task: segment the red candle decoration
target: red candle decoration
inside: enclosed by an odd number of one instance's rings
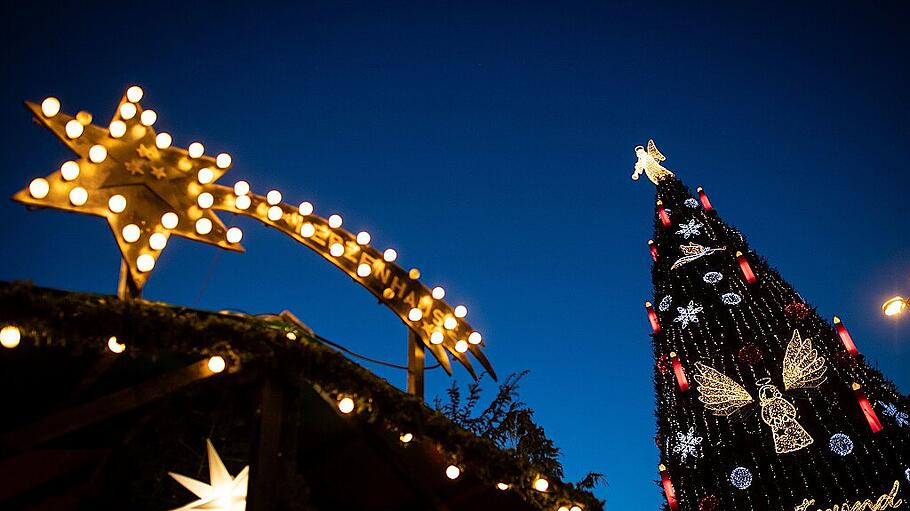
[[[656,203],[658,209],[658,213],[664,228],[667,228],[671,226],[670,218],[665,209],[661,200],[658,200]]]
[[[751,268],[749,263],[745,256],[741,251],[736,251],[736,257],[738,262],[742,273],[744,278],[750,285],[755,283],[757,279]]]
[[[676,511],[680,508],[675,494],[675,490],[669,476],[665,465],[661,464],[658,467],[659,469],[666,498],[669,506],[671,510]]]
[[[706,211],[712,211],[713,209],[709,199],[706,194],[702,187],[698,187],[697,190],[698,195],[703,208]]]
[[[652,328],[654,334],[660,333],[660,326],[657,315],[652,306],[651,302],[647,301],[646,300],[645,305],[647,312],[649,321]]]
[[[680,360],[675,352],[671,352],[670,356],[674,372],[681,392],[686,392],[689,388],[689,384],[683,367]]]
[[[849,354],[854,356],[858,355],[858,351],[848,331],[841,321],[839,317],[833,316],[833,321],[838,334],[844,346]]]
[[[657,248],[653,240],[648,240],[648,244],[651,255],[653,260],[656,262],[658,253]]]
[[[859,384],[854,382],[852,385],[853,390],[857,400],[873,433],[876,433],[882,430],[882,425],[867,397]]]

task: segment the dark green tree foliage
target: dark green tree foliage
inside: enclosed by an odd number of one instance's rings
[[[794,510],[807,499],[816,501],[804,509],[813,511],[870,499],[873,503],[899,480],[901,499],[909,500],[910,428],[905,414],[910,410],[907,398],[859,355],[849,354],[832,324],[820,317],[782,277],[749,247],[743,235],[722,221],[715,211],[706,211],[696,196],[680,181],[670,176],[659,184],[655,194],[669,212],[671,225],[665,228],[658,215],[655,219],[654,238],[659,255],[653,266],[654,306],[661,329],[653,338],[659,455],[674,486],[680,510]],[[771,427],[762,420],[759,389],[766,377],[796,409],[796,420],[811,436],[814,442],[793,452],[777,453]],[[784,354],[795,329],[812,341],[812,346],[827,362],[826,380],[813,392],[783,391],[782,373]],[[754,401],[729,417],[714,415],[699,398],[696,362],[710,366],[742,386]],[[872,431],[850,385],[855,382],[860,383],[884,428],[878,433]],[[674,267],[689,242],[721,250]],[[680,389],[669,353],[676,352],[691,387],[685,392]],[[738,250],[744,253],[758,279],[753,285],[746,282],[735,255]],[[752,476],[748,486],[743,478],[731,478],[731,473],[740,466]],[[856,339],[859,350],[874,340]],[[690,302],[696,312],[684,322]],[[687,447],[685,438],[691,429],[694,442]]]

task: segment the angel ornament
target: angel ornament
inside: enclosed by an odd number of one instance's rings
[[[813,444],[813,437],[797,422],[797,409],[783,394],[770,378],[762,378],[755,383],[759,386],[758,393],[762,420],[771,428],[776,452],[780,454],[797,451]],[[754,403],[754,399],[745,388],[729,377],[705,364],[696,361],[697,374],[693,377],[698,384],[699,400],[715,415],[728,417],[743,411],[745,406]],[[782,376],[785,392],[800,389],[808,390],[818,388],[825,380],[826,365],[824,357],[819,356],[816,350],[812,348],[811,339],[802,339],[798,330],[794,330],[792,338],[787,347],[784,359]]]
[[[665,168],[659,163],[666,160],[666,157],[659,152],[653,140],[649,140],[647,144],[647,149],[642,146],[635,146],[635,152],[637,157],[637,161],[631,179],[638,180],[641,174],[645,173],[650,180],[656,185],[662,180],[670,176],[675,176],[672,172]]]

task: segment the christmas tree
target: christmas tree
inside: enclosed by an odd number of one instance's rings
[[[908,399],[862,357],[843,323],[835,316],[833,325],[821,317],[770,265],[750,248],[740,231],[723,222],[700,187],[695,194],[661,163],[665,158],[650,140],[647,148],[638,147],[634,180],[644,173],[656,186],[656,215],[653,241],[649,241],[653,263],[654,304],[645,303],[653,334],[660,477],[667,509],[678,510],[875,510],[905,507],[910,499],[910,425]]]

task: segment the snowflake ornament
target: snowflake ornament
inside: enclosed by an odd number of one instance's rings
[[[696,220],[692,219],[686,224],[677,224],[681,228],[675,233],[681,235],[684,239],[688,239],[692,236],[700,235],[701,233],[699,229],[703,227],[703,224],[699,223]]]
[[[905,427],[910,425],[910,421],[906,412],[898,410],[896,406],[892,403],[888,402],[877,401],[877,403],[882,409],[884,415],[894,418],[897,424],[901,427]]]
[[[684,205],[690,208],[695,208],[698,206],[698,202],[696,199],[689,197],[691,198],[687,198],[684,202]]]
[[[684,462],[687,456],[695,458],[702,457],[698,447],[703,441],[702,437],[696,436],[695,435],[694,427],[690,427],[687,433],[677,432],[676,435],[676,440],[672,453],[680,455],[680,460]]]
[[[671,295],[666,295],[666,296],[662,298],[658,306],[658,309],[663,312],[665,312],[670,309],[669,308],[672,302],[672,298]]]
[[[715,284],[719,282],[723,279],[723,275],[720,273],[715,271],[711,271],[706,273],[703,277],[704,281],[709,284]]]
[[[690,300],[689,304],[685,307],[677,307],[678,316],[672,321],[681,323],[681,327],[685,329],[689,323],[698,323],[699,321],[697,314],[703,311],[703,307],[699,304],[695,304],[693,300]]]
[[[742,299],[740,295],[732,292],[729,292],[722,295],[721,299],[724,304],[731,305],[735,305],[740,303]]]
[[[853,441],[846,435],[842,433],[836,433],[829,439],[829,447],[831,451],[841,456],[846,456],[852,452],[854,447]]]

